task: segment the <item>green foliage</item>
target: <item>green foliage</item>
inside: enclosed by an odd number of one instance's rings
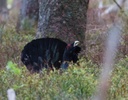
[[[125,58],[120,60],[121,61],[117,64],[116,64],[115,68],[116,67],[112,76],[111,83],[110,93],[110,97],[111,99],[120,100],[124,100],[128,99],[128,78],[127,80],[128,76],[128,62],[127,64],[128,60],[128,57]]]
[[[31,27],[34,27],[34,20],[31,20],[26,18],[25,20],[24,18],[24,22],[23,20],[21,24],[22,24],[22,29],[26,31],[32,30],[33,28]]]
[[[20,57],[21,51],[26,43],[30,41],[34,38],[34,29],[30,30],[29,29],[29,28],[26,23],[26,27],[28,27],[28,31],[23,31],[18,34],[17,33],[13,28],[13,26],[3,31],[2,37],[0,43],[0,74],[0,100],[7,100],[7,95],[6,93],[7,89],[12,88],[16,91],[17,100],[86,100],[90,99],[93,95],[95,91],[95,88],[98,82],[98,80],[100,68],[91,61],[87,61],[83,58],[82,57],[79,61],[79,65],[74,65],[70,64],[70,68],[66,71],[62,73],[60,71],[48,72],[44,70],[39,74],[30,74],[28,70],[26,70],[25,65],[23,68],[22,62],[21,64]],[[111,82],[111,86],[108,92],[109,93],[108,100],[127,100],[128,98],[128,81],[127,77],[128,73],[128,57],[126,56],[126,57],[121,59],[116,65],[110,80]],[[101,51],[100,48],[101,39],[99,37],[96,42],[95,40],[96,46],[94,43],[93,48],[89,48],[89,54],[94,55],[98,55],[97,51]],[[93,42],[96,37],[96,35],[91,34],[89,38],[93,40]],[[95,48],[94,50],[92,49]]]
[[[16,64],[11,61],[10,60],[7,64],[6,68],[8,71],[17,75],[20,75],[21,73],[21,71],[18,67],[17,69],[17,64]]]
[[[11,5],[13,1],[14,0],[7,0],[7,4],[10,4]]]
[[[12,67],[13,71],[10,72],[7,70],[6,69],[0,70],[0,86],[2,86],[0,90],[1,91],[0,95],[2,96],[2,99],[6,99],[6,90],[10,88],[12,88],[16,91],[17,95],[17,100],[23,100],[21,99],[28,100],[37,100],[35,99],[44,100],[52,100],[50,99],[57,100],[62,100],[60,99],[69,100],[76,100],[85,98],[85,99],[90,97],[93,93],[97,82],[93,73],[89,72],[85,69],[88,69],[87,66],[83,67],[84,68],[74,67],[72,64],[68,70],[62,73],[61,72],[57,70],[53,72],[54,71],[49,72],[49,73],[45,70],[41,71],[43,72],[39,74],[31,74],[27,71],[25,67],[23,68],[17,69],[20,70],[20,74],[14,73],[14,69],[16,69],[13,67],[17,67],[15,63],[9,62],[8,62],[7,66],[11,66],[11,69]],[[5,85],[2,85],[3,84]]]
[[[7,95],[6,93],[7,89],[12,88],[16,91],[17,100],[69,100],[86,100],[90,99],[93,95],[95,91],[95,87],[96,87],[99,75],[100,68],[91,61],[87,61],[83,58],[80,59],[78,63],[80,64],[76,65],[78,64],[72,65],[71,63],[70,66],[68,70],[62,73],[60,71],[48,72],[45,70],[41,71],[43,72],[39,74],[30,74],[28,70],[26,70],[26,67],[21,64],[20,57],[21,50],[23,49],[23,46],[34,38],[33,33],[33,31],[25,31],[18,34],[12,29],[7,29],[9,30],[5,30],[5,34],[3,34],[1,43],[0,44],[1,51],[0,52],[0,87],[1,85],[0,92],[0,100],[5,100],[7,99]],[[121,59],[116,65],[115,69],[112,75],[111,82],[111,86],[109,90],[109,93],[108,100],[127,100],[128,98],[128,82],[127,78],[128,66],[127,61],[128,63],[128,57],[126,56],[127,57]],[[23,67],[18,67],[21,66]]]
[[[6,29],[4,32],[4,34],[2,34],[2,37],[0,43],[0,56],[1,54],[0,59],[0,68],[5,67],[8,61],[11,61],[9,60],[13,61],[18,64],[20,59],[21,51],[26,43],[29,41],[30,41],[35,37],[31,34],[27,34],[26,32],[18,33],[20,34],[16,33],[17,32],[13,29],[9,29],[9,27],[7,31]],[[33,31],[31,32],[27,32],[29,33],[33,33]]]
[[[99,72],[99,68],[94,64],[91,61],[87,62],[82,58],[79,62],[79,66],[70,64],[70,66],[68,70],[63,72],[57,70],[53,71],[49,71],[43,70],[40,74],[34,73],[35,74],[30,74],[25,67],[21,67],[17,69],[18,65],[10,61],[7,64],[7,66],[10,66],[11,70],[9,71],[5,68],[0,70],[0,87],[1,85],[0,92],[0,99],[3,100],[7,99],[6,92],[7,89],[12,88],[15,90],[17,96],[17,100],[38,100],[36,99],[43,100],[88,100],[94,94],[98,81],[97,83]],[[118,64],[117,63],[115,69],[113,72],[111,82],[111,87],[109,91],[109,93],[108,100],[124,100],[128,99],[128,82],[127,78],[128,66],[124,64],[127,62],[128,58],[127,56],[126,58],[121,60]],[[18,69],[20,72],[20,74],[16,72],[14,71]]]

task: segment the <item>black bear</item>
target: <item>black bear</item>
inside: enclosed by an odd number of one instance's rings
[[[22,51],[21,56],[21,60],[26,66],[29,71],[33,72],[37,72],[41,71],[42,68],[49,68],[53,70],[54,68],[59,69],[59,68],[66,69],[67,69],[68,65],[68,62],[73,61],[74,63],[77,62],[78,58],[78,54],[81,50],[81,48],[77,46],[79,43],[79,41],[76,41],[71,44],[68,44],[58,39],[54,38],[43,38],[39,39],[33,40],[32,41],[25,45],[24,49]]]

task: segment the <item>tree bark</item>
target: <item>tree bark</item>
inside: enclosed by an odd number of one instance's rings
[[[21,17],[26,18],[32,19],[36,21],[38,20],[38,15],[39,9],[38,0],[23,0],[22,3],[22,8],[24,9],[21,9],[21,15],[24,15]]]
[[[6,20],[7,20],[8,14],[9,13],[7,7],[7,0],[0,0],[0,24],[5,24]]]
[[[7,1],[5,0],[0,0],[0,43],[2,40],[1,41],[2,35],[4,32],[3,33],[4,27],[8,18],[8,14],[9,14],[7,7]]]
[[[71,42],[75,40],[73,39],[77,39],[83,41],[85,37],[84,36],[86,29],[86,25],[87,15],[86,17],[89,1],[90,0],[21,0],[23,1],[21,11],[21,18],[20,22],[24,22],[25,19],[27,19],[27,21],[31,19],[38,21],[36,36],[36,38],[44,37],[48,37],[47,36],[60,38],[66,41]]]
[[[39,19],[38,24],[37,35],[36,33],[37,38],[40,37],[45,37],[50,34],[54,36],[55,35],[60,38],[67,39],[68,37],[70,41],[73,36],[77,37],[79,40],[83,40],[86,28],[86,21],[87,17],[86,15],[88,7],[89,1],[90,0],[39,0]]]
[[[25,25],[27,21],[28,25],[31,25],[31,28],[38,20],[39,9],[38,0],[22,0],[20,14],[17,25],[16,29],[17,27],[17,30],[25,30],[24,24]]]

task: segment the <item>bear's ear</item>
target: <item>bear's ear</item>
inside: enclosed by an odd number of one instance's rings
[[[78,46],[80,42],[76,40],[77,41],[74,41],[73,47],[74,47]]]

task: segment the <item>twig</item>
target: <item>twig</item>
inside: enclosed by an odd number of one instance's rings
[[[121,11],[122,9],[122,7],[118,4],[116,0],[113,0],[119,8]]]

